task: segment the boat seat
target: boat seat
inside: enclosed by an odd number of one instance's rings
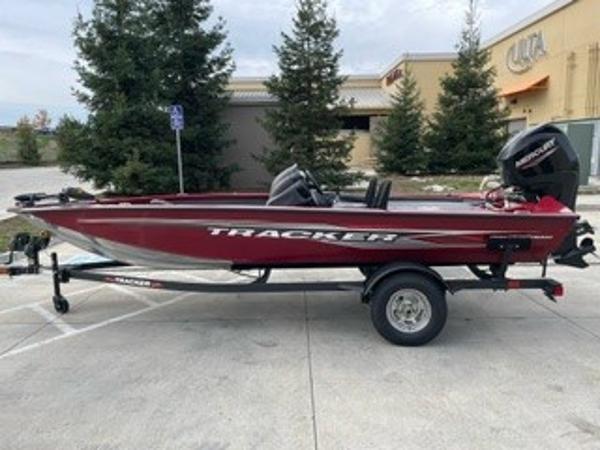
[[[286,189],[291,185],[295,183],[295,181],[301,178],[301,175],[297,164],[293,164],[281,172],[272,180],[269,193],[270,197],[275,197]]]
[[[378,183],[378,179],[374,177],[370,179],[367,190],[365,196],[365,204],[369,205],[373,203],[375,199],[377,191]]]
[[[267,206],[302,206],[331,207],[335,200],[336,194],[326,192],[322,192],[316,181],[308,171],[300,170],[296,163],[283,171],[275,177],[271,185]]]
[[[383,181],[379,186],[379,187],[373,201],[369,204],[366,205],[370,208],[377,209],[387,209],[390,197],[391,191],[392,181]]]
[[[267,206],[303,206],[313,204],[313,199],[310,189],[302,172],[295,163],[283,171],[275,177],[271,185]]]

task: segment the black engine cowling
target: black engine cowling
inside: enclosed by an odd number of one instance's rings
[[[570,209],[575,210],[579,179],[579,158],[566,135],[559,129],[552,125],[546,124],[523,131],[511,139],[503,149],[498,158],[505,186],[517,187],[531,201],[549,194]]]
[[[579,159],[567,136],[559,129],[553,125],[545,124],[521,132],[511,139],[502,150],[498,158],[501,169],[504,186],[516,188],[528,201],[535,201],[544,196],[551,196],[575,212],[579,182]],[[578,245],[578,237],[594,232],[587,222],[576,224],[573,230],[553,255],[557,263],[583,268],[588,266],[582,257],[596,250],[591,239],[585,239]]]

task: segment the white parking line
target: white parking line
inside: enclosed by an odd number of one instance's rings
[[[62,320],[62,318],[58,316],[53,314],[38,304],[34,304],[29,308],[37,313],[45,319],[51,324],[55,326],[62,332],[65,334],[69,334],[77,330]]]
[[[45,300],[21,305],[3,310],[0,310],[0,315],[9,313],[17,311],[24,309],[29,309],[37,305],[39,305],[49,302]],[[104,288],[106,285],[100,285],[71,292],[67,294],[69,297],[73,296],[80,295],[96,291]],[[48,294],[48,299],[49,297],[51,303],[51,294]]]
[[[215,279],[207,278],[201,276],[188,273],[184,272],[185,271],[180,271],[180,273],[176,271],[170,271],[169,273],[180,277],[189,279],[200,282],[206,283],[208,284],[215,283]],[[240,283],[241,284],[246,283],[248,279],[252,280],[254,278],[250,276],[239,275],[238,278],[231,279],[218,281],[219,284],[236,284]]]
[[[144,295],[138,292],[129,289],[120,285],[112,284],[108,286],[114,290],[125,294],[149,306],[153,306],[157,305],[157,302],[152,301]]]
[[[84,328],[74,329],[71,332],[28,345],[20,348],[15,349],[0,355],[0,360],[38,348],[60,340],[72,337],[114,324],[145,313],[154,310],[174,304],[195,294],[192,293],[186,293],[173,298],[166,302],[147,307],[137,311],[109,319],[105,321],[90,325]]]

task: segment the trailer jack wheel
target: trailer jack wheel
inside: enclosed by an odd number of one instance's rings
[[[56,312],[60,314],[64,314],[68,313],[70,307],[69,303],[64,297],[60,296],[54,296],[53,299],[54,307]]]

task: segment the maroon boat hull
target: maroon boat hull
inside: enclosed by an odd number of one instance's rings
[[[58,235],[83,248],[123,262],[158,267],[198,267],[202,266],[247,267],[358,266],[402,261],[433,265],[493,264],[501,262],[503,254],[487,246],[491,237],[525,237],[531,239],[531,248],[512,254],[510,262],[542,262],[558,247],[572,230],[577,218],[575,214],[551,198],[535,204],[522,205],[512,210],[493,210],[464,198],[464,208],[457,198],[445,208],[443,204],[425,201],[414,205],[408,200],[393,202],[388,210],[372,210],[356,207],[336,208],[270,207],[259,205],[263,195],[232,195],[165,197],[146,199],[122,199],[89,204],[24,208],[18,212],[35,220],[41,221]],[[235,202],[248,201],[244,206]]]

